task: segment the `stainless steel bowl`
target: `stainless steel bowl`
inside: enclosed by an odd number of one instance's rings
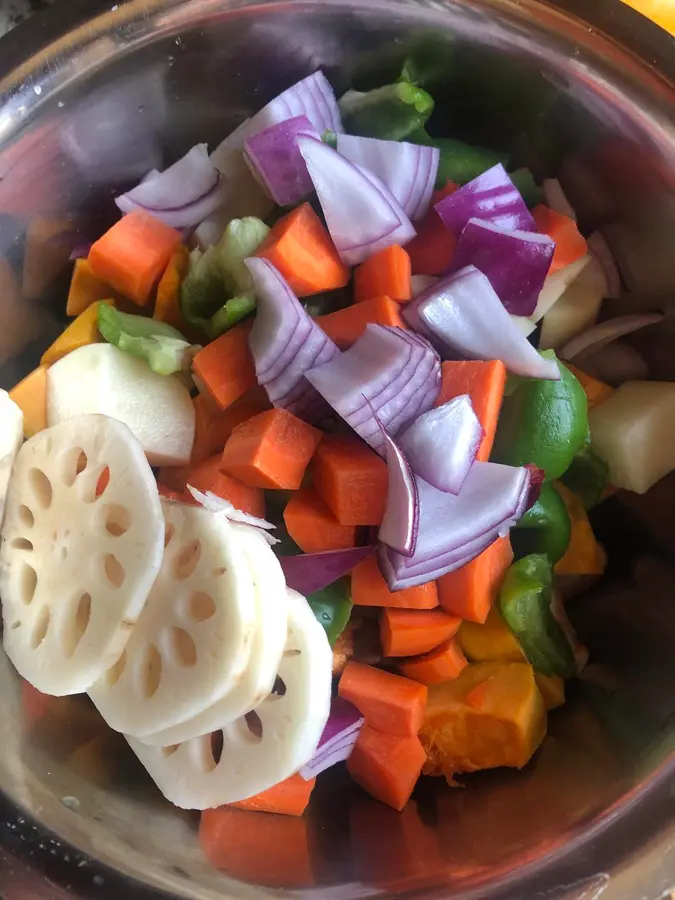
[[[586,227],[601,227],[617,254],[629,293],[616,308],[672,308],[675,285],[675,43],[617,0],[463,0],[137,0],[118,6],[91,0],[66,0],[2,40],[0,61],[0,383],[8,387],[37,362],[41,350],[62,325],[68,253],[112,221],[115,189],[202,139],[212,143],[277,92],[321,64],[339,89],[378,83],[395,72],[411,50],[440,65],[438,132],[511,149],[538,172],[558,172]],[[566,708],[552,716],[548,741],[526,772],[475,775],[461,791],[436,782],[423,784],[402,815],[365,798],[341,773],[323,779],[305,819],[252,816],[230,842],[225,873],[207,866],[196,839],[196,819],[164,804],[119,738],[105,729],[91,708],[78,698],[61,700],[40,711],[1,657],[0,892],[8,900],[31,898],[200,898],[290,896],[353,898],[370,896],[598,900],[658,900],[675,886],[675,757],[670,754],[675,736],[675,567],[675,481],[669,477],[644,498],[617,497],[600,507],[595,524],[611,555],[607,578],[574,598],[570,607],[595,661]],[[671,319],[640,337],[652,377],[675,377]]]

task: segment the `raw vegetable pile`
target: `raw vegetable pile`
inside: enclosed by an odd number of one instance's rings
[[[41,365],[2,399],[4,449],[0,486],[5,507],[0,565],[5,650],[21,675],[41,693],[59,696],[86,692],[110,727],[123,734],[166,798],[180,807],[204,810],[201,835],[208,858],[220,858],[219,836],[229,805],[300,816],[320,773],[345,759],[352,778],[375,798],[401,811],[422,773],[447,777],[484,768],[526,765],[545,735],[547,711],[564,702],[564,680],[577,676],[587,659],[565,615],[560,589],[566,576],[598,576],[606,564],[586,512],[617,487],[643,492],[675,466],[674,450],[660,439],[675,398],[673,385],[633,381],[614,389],[584,372],[616,338],[656,321],[652,315],[595,323],[603,298],[617,292],[619,276],[601,234],[584,237],[557,181],[538,186],[527,170],[508,173],[502,155],[427,134],[433,99],[410,80],[337,99],[320,71],[285,91],[231,134],[210,156],[203,144],[115,200],[123,216],[75,261],[66,309],[73,322],[44,354]],[[231,217],[245,192],[252,215]]]

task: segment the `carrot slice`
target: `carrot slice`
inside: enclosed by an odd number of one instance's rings
[[[222,452],[226,443],[234,428],[242,422],[270,408],[269,400],[264,389],[256,387],[245,394],[225,410],[221,410],[208,395],[197,395],[193,401],[195,409],[195,435],[191,462],[195,463],[217,452]]]
[[[384,607],[425,610],[437,607],[439,602],[436,582],[429,582],[419,586],[391,592],[380,570],[375,556],[370,556],[358,564],[352,572],[351,579],[352,602],[356,606]]]
[[[456,244],[456,240],[453,234],[446,228],[433,205],[455,192],[459,186],[449,181],[444,187],[434,193],[428,213],[421,221],[415,223],[417,234],[406,246],[406,250],[410,257],[411,263],[411,270],[413,275],[442,275],[450,264]]]
[[[321,432],[284,409],[273,409],[259,414],[237,425],[228,439],[222,455],[221,469],[236,477],[246,484],[257,488],[296,490],[300,487],[306,469],[322,438]]]
[[[317,317],[316,321],[328,336],[342,349],[347,349],[362,335],[368,324],[373,323],[391,327],[406,328],[406,324],[401,317],[399,304],[395,302],[387,296],[378,296],[323,316]]]
[[[303,487],[292,496],[285,508],[283,517],[288,533],[295,543],[306,553],[343,549],[356,546],[356,527],[341,525],[313,488]]]
[[[42,365],[34,370],[17,384],[9,392],[9,396],[22,410],[24,419],[23,424],[24,437],[28,438],[47,427],[47,366]]]
[[[146,306],[150,301],[152,292],[168,264],[173,252],[182,240],[180,233],[157,219],[141,211],[133,211],[116,222],[91,248],[88,259],[93,274],[97,276],[140,306]]]
[[[470,396],[474,411],[484,430],[484,436],[476,458],[480,461],[487,461],[492,449],[505,388],[507,373],[506,368],[500,360],[483,362],[479,361],[447,362],[442,363],[442,375],[441,388],[435,405],[439,406],[458,396],[466,394]]]
[[[296,773],[292,776],[263,792],[241,801],[229,805],[240,809],[263,812],[274,813],[291,816],[300,816],[304,813],[315,785],[316,779],[306,780]]]
[[[338,686],[338,693],[359,709],[369,725],[385,733],[402,736],[416,736],[423,720],[427,697],[427,690],[425,686],[403,677],[358,662],[350,661],[345,668]]]
[[[185,485],[189,485],[203,492],[210,491],[233,504],[236,508],[262,518],[265,514],[264,494],[260,489],[246,485],[220,470],[221,454],[217,453],[191,466],[162,467],[158,474],[158,482],[171,490],[181,492],[183,502],[192,503],[196,502]]]
[[[383,733],[366,724],[362,728],[354,748],[347,762],[347,768],[352,778],[374,798],[400,811],[404,808],[410,797],[422,770],[426,757],[425,751],[416,735],[405,737]]]
[[[455,640],[449,640],[428,653],[405,661],[400,665],[400,669],[406,677],[426,685],[434,684],[454,679],[468,663],[461,649]]]
[[[344,287],[348,283],[350,275],[349,270],[341,261],[329,234],[310,205],[306,202],[289,213],[277,222],[255,255],[266,259],[273,264],[286,280],[293,291],[300,297]]]
[[[104,281],[93,274],[88,259],[77,259],[74,264],[67,301],[66,312],[69,317],[77,317],[95,302],[108,299],[115,299],[115,291]]]
[[[209,344],[193,358],[193,371],[211,397],[224,410],[258,384],[253,361],[248,342],[252,322],[248,321],[238,325]]]
[[[318,448],[312,462],[313,484],[315,490],[341,525],[379,525],[383,518],[388,485],[387,466],[383,459],[355,435],[325,435]]]
[[[411,300],[411,264],[410,257],[404,249],[397,245],[392,245],[376,253],[362,264],[356,268],[354,275],[355,302],[359,303],[382,296],[401,302]]]
[[[191,331],[190,327],[183,317],[180,305],[180,288],[188,270],[190,253],[185,245],[180,245],[175,249],[159,282],[157,289],[153,318],[171,325],[185,335]]]
[[[480,624],[484,624],[497,595],[506,571],[513,561],[513,553],[508,535],[498,539],[472,561],[440,578],[437,580],[439,601],[444,610],[463,619]]]
[[[555,250],[549,273],[551,274],[562,269],[586,255],[588,250],[586,241],[579,231],[577,224],[572,218],[551,209],[543,205],[539,205],[532,210],[532,215],[539,232],[548,236],[556,242]]]
[[[598,405],[608,398],[613,393],[614,388],[590,376],[575,366],[565,361],[565,366],[575,375],[581,384],[587,396],[589,410]]]
[[[386,656],[411,656],[427,652],[434,649],[440,644],[454,637],[460,627],[461,621],[458,617],[450,615],[442,610],[383,609],[380,625],[380,634],[383,651]]]

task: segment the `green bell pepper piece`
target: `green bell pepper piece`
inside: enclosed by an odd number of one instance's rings
[[[543,202],[544,198],[543,190],[537,185],[531,171],[527,168],[522,168],[509,173],[509,177],[521,195],[528,208],[532,208]]]
[[[569,468],[562,476],[560,480],[572,491],[580,497],[586,509],[590,509],[598,504],[608,482],[608,465],[589,447],[584,448],[574,459]]]
[[[344,630],[350,618],[352,607],[350,584],[349,579],[341,579],[326,587],[310,595],[307,600],[317,619],[324,628],[332,648]]]
[[[416,130],[406,138],[411,142],[427,146],[433,146],[440,149],[440,156],[439,167],[436,182],[436,187],[442,187],[450,180],[459,184],[465,184],[495,165],[501,162],[504,166],[508,161],[509,155],[498,152],[478,146],[471,145],[459,140],[444,138],[431,137],[423,127]]]
[[[575,457],[584,447],[588,433],[588,407],[586,394],[576,377],[558,361],[554,351],[544,351],[540,354],[557,362],[561,376],[560,380],[522,379],[514,382],[514,389],[505,397],[499,420],[492,457],[492,461],[517,466],[522,466],[531,463],[544,470],[547,480],[555,480],[566,472]]]
[[[194,354],[192,346],[179,331],[167,324],[147,317],[126,314],[107,304],[99,304],[98,313],[98,329],[104,339],[122,351],[146,361],[152,370],[161,375],[172,375],[187,369]]]
[[[545,554],[553,566],[563,557],[569,545],[571,534],[571,521],[564,502],[556,490],[546,482],[542,486],[538,499],[522,517],[511,532],[511,538],[515,554],[519,557],[535,554]]]
[[[503,618],[518,640],[525,655],[536,671],[546,675],[556,675],[566,678],[576,675],[577,667],[573,650],[564,632],[551,611],[552,589],[552,568],[549,559],[544,554],[532,554],[513,564],[508,570],[502,583],[499,595],[500,606]]]
[[[434,109],[434,100],[428,92],[407,81],[401,81],[394,84],[386,85],[367,92],[348,91],[341,99],[339,103],[345,129],[348,134],[398,141],[408,139],[410,135],[426,123]]]

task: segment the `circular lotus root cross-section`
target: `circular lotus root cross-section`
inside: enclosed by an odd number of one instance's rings
[[[164,523],[154,475],[139,444],[125,424],[102,415],[89,415],[75,418],[38,433],[19,449],[9,487],[0,551],[0,575],[5,651],[21,675],[42,692],[59,696],[86,691],[121,656],[160,567],[163,554]]]
[[[147,602],[127,645],[124,658],[90,688],[89,695],[106,721],[115,730],[141,737],[164,729],[197,715],[232,690],[241,679],[250,657],[257,618],[257,609],[254,582],[247,560],[241,551],[234,529],[224,514],[217,514],[198,507],[161,501],[166,523],[164,535],[164,560]]]

